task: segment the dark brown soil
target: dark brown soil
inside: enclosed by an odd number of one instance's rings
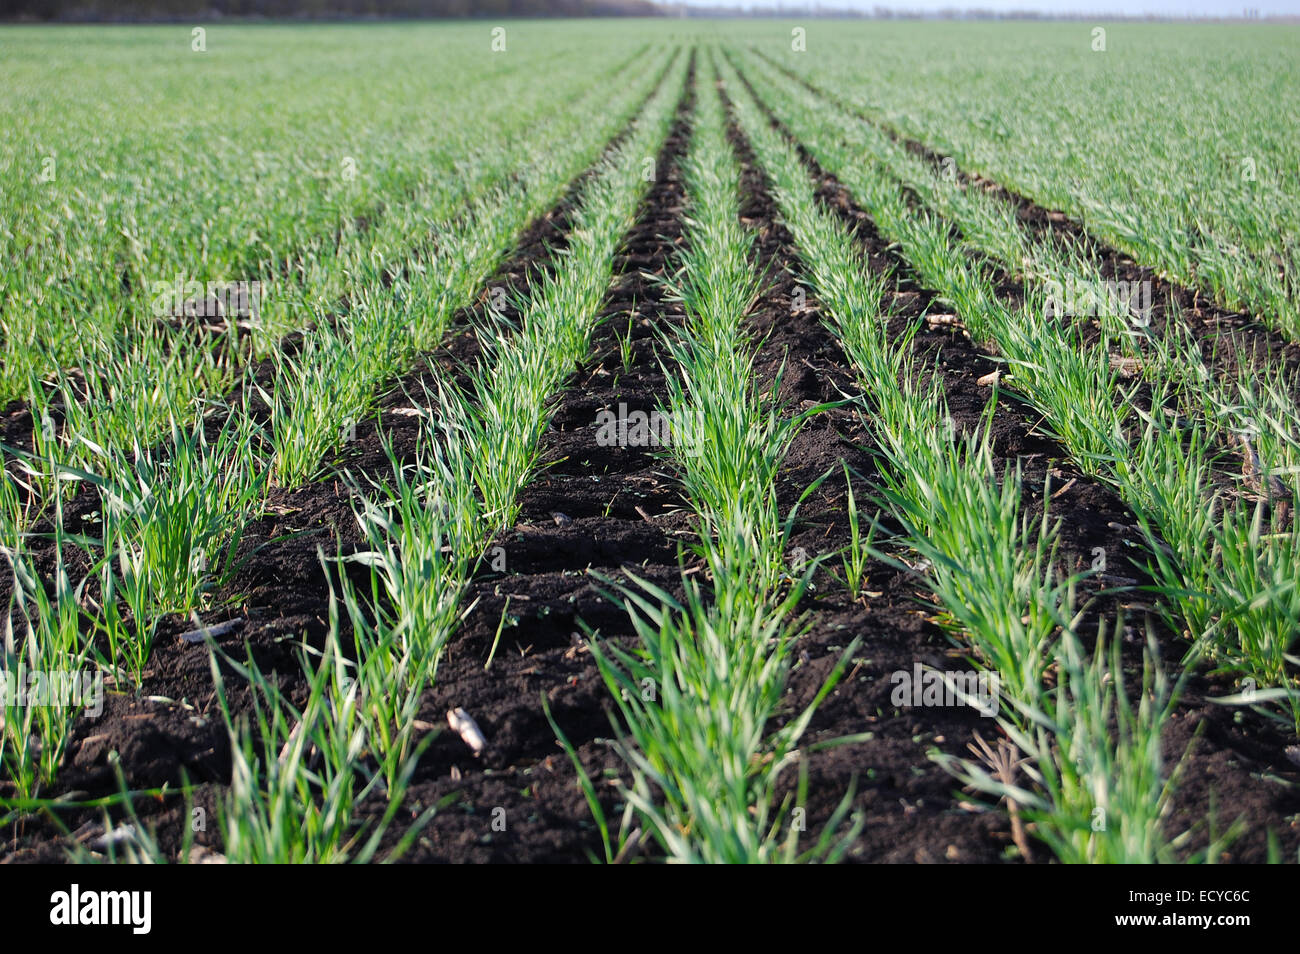
[[[430,703],[435,714],[460,705],[470,710],[489,739],[489,749],[477,763],[460,740],[448,732],[438,737],[422,762],[411,796],[424,804],[454,798],[424,831],[409,861],[582,861],[603,851],[572,764],[559,745],[543,707],[543,696],[557,725],[577,751],[587,773],[600,785],[620,767],[603,739],[611,735],[610,700],[584,636],[593,631],[600,640],[630,641],[635,637],[627,612],[608,596],[613,581],[628,584],[626,570],[671,592],[680,590],[679,540],[689,538],[691,521],[668,463],[651,447],[600,446],[596,438],[599,411],[655,411],[666,397],[658,337],[683,320],[679,304],[667,300],[662,284],[682,235],[683,189],[679,165],[689,133],[692,85],[656,164],[660,172],[618,257],[588,364],[568,383],[543,441],[542,470],[522,495],[519,522],[496,541],[504,549],[505,571],[477,579],[466,599],[478,602],[444,657]],[[504,612],[511,618],[489,668],[484,668]],[[631,360],[624,366],[620,339],[630,336]],[[605,812],[614,810],[614,788],[604,786]]]
[[[847,857],[859,861],[997,861],[1001,855],[1003,822],[995,815],[964,812],[954,804],[952,779],[925,756],[928,747],[967,739],[980,720],[969,707],[897,709],[890,704],[890,674],[921,661],[939,664],[950,655],[946,638],[917,602],[918,586],[904,574],[873,560],[866,589],[877,594],[854,603],[842,584],[826,569],[815,574],[816,586],[803,604],[809,629],[796,647],[797,661],[789,678],[786,716],[796,714],[812,701],[852,640],[861,640],[842,682],[818,709],[805,740],[812,745],[869,731],[869,741],[835,747],[807,757],[811,791],[807,819],[810,833],[819,832],[849,787],[856,786],[853,809],[861,813],[866,825]],[[800,281],[793,237],[778,221],[776,207],[747,142],[733,121],[729,133],[743,164],[741,216],[756,232],[760,267],[773,277],[750,321],[761,344],[754,366],[761,391],[782,374],[777,400],[792,413],[817,403],[834,402],[856,390],[847,358],[825,326],[807,287],[803,286],[807,307],[797,308],[793,297]],[[794,506],[811,484],[829,471],[831,475],[801,504],[799,525],[791,540],[791,560],[827,558],[827,568],[837,568],[836,554],[851,541],[843,464],[852,468],[855,498],[865,521],[876,475],[862,422],[848,408],[838,408],[813,416],[793,441],[779,476],[779,497],[783,512]]]

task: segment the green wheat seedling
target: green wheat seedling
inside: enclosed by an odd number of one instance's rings
[[[349,623],[356,661],[356,680],[360,687],[360,720],[365,729],[368,755],[375,759],[385,792],[400,794],[411,763],[432,735],[422,742],[418,736],[417,724],[423,692],[431,686],[441,652],[441,634],[423,633],[422,640],[439,642],[431,658],[418,654],[410,641],[403,640],[403,633],[383,622],[371,623],[373,602],[365,603],[344,582],[341,594],[332,592],[329,621],[332,632],[339,632],[343,621],[337,605],[341,600]],[[370,598],[375,601],[379,594],[372,588]],[[452,613],[451,621],[460,620]]]
[[[331,580],[330,630],[337,633],[344,617],[350,626],[356,660],[355,680],[361,687],[361,718],[387,791],[399,791],[408,762],[419,747],[415,729],[422,693],[433,684],[442,652],[454,628],[473,607],[461,609],[462,598],[480,553],[483,522],[471,475],[472,466],[455,431],[426,412],[414,462],[403,465],[388,435],[381,434],[392,477],[363,486],[352,475],[345,475],[352,492],[354,515],[362,535],[363,549],[347,557],[338,554],[335,563],[353,562],[369,568],[369,587],[359,587],[341,573],[337,591]]]
[[[378,335],[379,323],[364,319],[347,322],[340,330],[321,330],[311,336],[295,357],[277,356],[277,375],[270,391],[258,389],[270,409],[267,439],[273,453],[272,478],[276,485],[292,488],[308,480],[321,471],[327,452],[340,443],[347,428],[363,417],[371,393],[370,382],[381,378],[391,371],[392,337]]]
[[[912,383],[920,378],[910,361],[901,362],[902,386],[862,381],[873,404],[863,414],[864,425],[878,436],[882,466],[881,501],[903,527],[904,538],[925,566],[924,582],[948,613],[963,641],[970,644],[984,664],[996,671],[1011,696],[1032,699],[1040,692],[1050,646],[1059,626],[1071,615],[1068,583],[1057,581],[1055,566],[1056,529],[1046,512],[1036,526],[1020,513],[1024,489],[1018,469],[995,473],[990,438],[993,401],[981,428],[954,441],[942,424],[950,419],[935,378],[920,387]]]
[[[939,754],[931,756],[966,784],[979,791],[1014,802],[1024,814],[1030,829],[1063,863],[1144,864],[1176,861],[1175,850],[1190,841],[1192,831],[1171,838],[1164,827],[1170,811],[1173,780],[1163,760],[1161,735],[1179,694],[1160,668],[1152,641],[1145,656],[1142,681],[1135,705],[1127,695],[1118,639],[1101,634],[1090,659],[1071,628],[1063,631],[1056,656],[1057,687],[1040,708],[1016,701],[1024,726],[1005,718],[998,721],[1011,750],[1008,758],[982,762]],[[1192,860],[1212,860],[1232,836],[1231,832],[1192,856]]]
[[[620,366],[624,373],[629,372],[634,356],[634,344],[632,334],[636,311],[636,302],[633,301],[630,311],[627,326],[623,334],[618,337],[620,361]]]
[[[57,521],[53,539],[55,558],[52,595],[29,557],[5,544],[1,552],[13,576],[13,592],[4,623],[0,677],[20,678],[24,673],[84,673],[95,667],[82,629],[81,588],[73,585],[63,556],[68,545]],[[0,700],[0,767],[19,800],[36,798],[42,789],[54,783],[67,749],[79,708],[73,705],[32,702],[19,706],[19,699],[10,696],[4,684],[4,698]]]
[[[366,548],[347,559],[372,568],[372,603],[377,609],[376,630],[419,661],[412,678],[420,686],[432,680],[443,644],[461,613],[458,604],[483,548],[486,523],[472,478],[472,460],[453,432],[445,431],[431,440],[422,440],[414,464],[402,465],[387,438],[384,447],[392,468],[392,479],[375,483],[370,492],[354,483],[354,512]],[[440,426],[427,419],[429,432]]]
[[[1203,639],[1208,640],[1210,658],[1250,680],[1247,697],[1257,688],[1269,693],[1269,699],[1282,699],[1290,713],[1292,729],[1300,731],[1300,690],[1295,673],[1297,662],[1292,650],[1300,633],[1300,588],[1297,584],[1297,568],[1300,564],[1300,534],[1268,525],[1264,503],[1252,507],[1238,506],[1227,512],[1215,529],[1209,590],[1215,594],[1219,618],[1217,627],[1207,627]]]
[[[144,449],[137,444],[129,455],[114,449],[92,447],[91,470],[77,474],[100,493],[104,534],[101,553],[118,567],[119,574],[141,580],[148,598],[144,606],[151,615],[189,612],[203,605],[204,592],[222,584],[232,572],[245,520],[261,508],[265,492],[265,476],[260,474],[248,450],[253,432],[246,419],[233,416],[212,440],[199,427],[188,431],[174,425],[169,440],[159,447]]]
[[[307,681],[307,700],[299,709],[257,667],[211,656],[211,668],[218,702],[231,739],[232,780],[218,807],[219,826],[223,836],[223,853],[232,863],[364,863],[374,858],[385,833],[396,817],[418,753],[408,756],[394,786],[384,790],[384,777],[368,766],[365,754],[368,745],[365,688],[353,675],[354,668],[343,655],[333,631],[317,661],[305,654],[302,662]],[[251,716],[233,716],[221,666],[228,666],[250,685]],[[388,803],[377,820],[361,817],[363,807],[384,796]],[[414,822],[410,831],[417,832],[432,816],[429,810]]]
[[[1300,620],[1294,596],[1298,586],[1294,529],[1273,519],[1277,502],[1293,512],[1296,492],[1283,489],[1275,498],[1272,490],[1278,469],[1259,456],[1257,481],[1264,492],[1258,504],[1217,488],[1214,475],[1219,465],[1215,436],[1225,433],[1199,414],[1189,418],[1168,412],[1164,406],[1183,404],[1179,380],[1153,379],[1152,411],[1136,413],[1144,425],[1136,441],[1130,441],[1106,407],[1080,400],[1064,376],[1041,378],[1033,390],[1052,393],[1034,402],[1053,409],[1057,432],[1087,433],[1091,439],[1087,447],[1071,446],[1077,459],[1091,461],[1103,478],[1112,483],[1137,516],[1149,555],[1147,566],[1166,605],[1178,608],[1168,621],[1177,628],[1185,627],[1197,652],[1204,650],[1220,666],[1259,686],[1291,693],[1296,683],[1285,662]],[[1093,386],[1101,388],[1110,374],[1096,361]],[[1264,440],[1268,452],[1287,455],[1285,441]],[[1254,446],[1247,443],[1238,451],[1253,462],[1259,455]],[[1300,712],[1288,695],[1294,725],[1300,726]],[[1082,375],[1076,379],[1085,390],[1089,384]]]
[[[1152,556],[1148,566],[1163,591],[1173,598],[1197,651],[1242,680],[1247,700],[1285,702],[1294,726],[1300,726],[1296,680],[1288,656],[1300,627],[1295,533],[1288,517],[1295,512],[1298,448],[1288,376],[1279,367],[1240,361],[1237,377],[1227,381],[1211,377],[1192,338],[1185,331],[1159,343],[1149,372],[1154,408],[1181,408],[1183,416],[1167,410],[1144,415],[1146,430],[1134,453],[1135,465],[1120,464],[1115,471],[1126,497],[1135,501]],[[1216,443],[1221,441],[1251,476],[1250,486],[1224,490],[1213,478],[1222,462]]]
[[[227,333],[199,343],[163,324],[164,332],[152,327],[143,327],[124,341],[84,347],[78,356],[79,367],[70,372],[61,368],[50,381],[33,392],[35,417],[56,406],[63,415],[62,430],[67,438],[61,463],[91,467],[98,455],[93,448],[126,449],[157,439],[164,442],[179,422],[193,422],[203,397],[216,391],[240,362],[233,336]]]
[[[552,408],[550,397],[588,350],[590,334],[610,270],[610,260],[643,187],[615,157],[586,190],[564,269],[544,277],[528,300],[520,302],[523,319],[513,336],[482,325],[479,332],[487,353],[469,373],[466,389],[442,383],[416,400],[422,426],[414,464],[402,464],[388,437],[382,437],[392,476],[365,489],[349,477],[365,548],[347,559],[370,567],[370,591],[361,593],[345,577],[341,586],[343,607],[353,631],[357,655],[356,684],[361,685],[361,720],[389,790],[398,786],[414,747],[414,730],[421,694],[432,683],[445,642],[468,611],[460,602],[491,533],[515,521],[519,491],[531,477]],[[665,135],[668,97],[660,96],[655,122],[629,143],[628,150],[644,149],[651,137]],[[330,612],[335,630],[341,617],[336,605]]]
[[[1042,328],[1043,321],[1007,320],[991,299],[974,308],[985,293],[972,298],[960,269],[944,268],[945,261],[957,262],[956,249],[942,233],[901,216],[898,199],[876,179],[865,183],[859,175],[853,185],[872,198],[873,209],[890,233],[902,236],[911,258],[944,289],[951,287],[972,331],[981,336],[992,335],[1022,373],[1018,376],[1030,400],[1048,411],[1048,418],[1066,429],[1058,435],[1091,473],[1099,473],[1114,449],[1108,446],[1123,431],[1128,395],[1116,403],[1110,396],[1118,391],[1118,369],[1108,366],[1116,345],[1135,358],[1145,378],[1158,369],[1160,381],[1176,381],[1181,395],[1192,398],[1190,411],[1217,418],[1216,386],[1173,302],[1167,308],[1169,323],[1164,339],[1154,339],[1144,321],[1127,306],[1100,308],[1101,342],[1085,348],[1081,339]],[[927,204],[960,226],[968,256],[977,250],[1013,274],[1021,274],[1035,282],[1026,315],[1048,315],[1043,284],[1051,278],[1058,287],[1098,288],[1103,285],[1096,260],[1073,244],[1064,249],[1048,240],[1030,239],[1014,215],[1014,206],[1002,197],[981,188],[959,186],[871,124],[846,116],[845,141],[870,151],[894,177],[922,195]],[[806,91],[785,88],[776,96],[809,103]],[[1039,356],[1059,350],[1046,374],[1037,364]],[[997,322],[990,324],[980,316],[990,309]],[[1086,413],[1066,413],[1083,401]],[[1239,366],[1257,365],[1255,359]]]
[[[466,443],[471,449],[471,472],[485,515],[496,527],[512,526],[518,513],[518,494],[535,473],[539,458],[540,441],[555,405],[552,396],[561,372],[557,358],[544,344],[530,337],[503,341],[491,364],[483,362],[471,373],[468,392],[448,389],[444,398],[445,414],[465,436]]]
[[[850,538],[840,557],[846,588],[854,601],[861,599],[866,581],[867,564],[870,559],[878,526],[877,520],[873,519],[864,536],[861,526],[861,518],[852,484],[852,472],[846,463],[844,469],[846,488],[846,513],[850,534]]]
[[[519,202],[520,189],[486,192],[477,203],[466,230],[443,232],[438,261],[415,271],[419,280],[404,282],[398,304],[383,302],[378,294],[354,295],[352,324],[319,323],[295,359],[279,359],[269,428],[273,453],[271,475],[281,483],[293,484],[318,471],[323,454],[338,441],[341,425],[363,412],[375,381],[392,373],[399,353],[435,343],[442,319],[481,282],[527,218],[552,201],[563,182],[588,161],[603,124],[588,124],[585,135],[574,138],[562,123],[553,130],[560,140],[570,139],[563,150],[542,136],[519,155],[529,173],[521,183],[528,201]],[[186,548],[180,527],[171,521],[148,522],[159,514],[158,473],[148,475],[143,492],[124,480],[118,495],[124,505],[105,516],[105,544],[109,552],[101,562],[101,628],[111,666],[140,672],[148,655],[156,614],[162,609],[178,609],[195,603],[190,585],[215,555],[191,552],[197,565],[178,563]],[[117,449],[132,445],[109,433],[104,443],[77,441],[74,445],[122,465],[117,470],[134,477],[134,463]],[[146,393],[148,361],[129,361],[130,389],[102,393],[103,399],[122,399],[126,393]],[[61,455],[70,446],[63,430],[39,435],[53,459],[65,466],[82,458]],[[182,485],[164,501],[161,513],[176,514],[183,508],[188,491]],[[139,429],[132,437],[149,433],[146,420],[125,417],[119,431]],[[170,398],[166,374],[148,393]],[[65,396],[100,399],[95,391],[64,389]],[[204,502],[220,505],[232,502],[221,494],[209,493]],[[96,387],[104,378],[89,369],[86,388]],[[404,325],[417,331],[401,351]],[[619,100],[623,110],[634,100],[635,89]],[[134,398],[121,402],[127,410],[144,406]],[[606,115],[610,125],[620,122],[618,108]],[[193,531],[204,536],[209,527],[201,520]],[[228,537],[236,543],[241,522]],[[240,472],[246,476],[260,470],[251,466]]]
[[[771,734],[767,725],[778,712],[786,681],[790,643],[802,632],[792,615],[820,561],[816,559],[792,582],[782,560],[795,514],[782,521],[776,506],[775,477],[792,439],[812,411],[788,417],[753,387],[753,351],[740,326],[761,285],[748,258],[753,238],[739,226],[739,167],[725,138],[721,104],[716,95],[701,96],[685,169],[689,201],[688,245],[671,286],[687,310],[687,325],[677,336],[664,335],[669,410],[680,437],[668,449],[697,516],[700,538],[696,550],[710,571],[711,593],[695,579],[684,579],[685,603],[633,575],[634,586],[616,586],[641,642],[637,651],[593,640],[593,654],[627,728],[614,746],[633,774],[632,785],[620,790],[629,805],[614,853],[608,822],[574,753],[592,812],[604,834],[606,860],[617,860],[630,846],[627,828],[633,816],[671,862],[837,861],[857,828],[841,831],[853,793],[848,793],[811,849],[798,849],[807,777],[783,795],[783,773],[803,763],[798,744],[813,711],[843,672],[839,666],[808,709]],[[780,374],[770,392],[779,392]]]
[[[76,355],[77,366],[45,382],[33,377],[28,390],[35,420],[66,411],[64,428],[37,431],[37,444],[47,444],[60,465],[88,466],[82,442],[58,439],[65,429],[107,448],[129,448],[136,442],[148,445],[176,421],[188,426],[204,399],[221,392],[247,370],[247,358],[271,355],[286,370],[278,349],[282,333],[303,329],[303,314],[314,315],[307,337],[334,330],[321,314],[347,302],[350,319],[365,311],[375,317],[358,336],[366,340],[366,358],[384,354],[373,335],[385,336],[404,356],[436,346],[461,295],[471,292],[522,226],[591,156],[601,133],[616,127],[654,73],[645,61],[630,85],[593,124],[552,104],[528,117],[531,135],[524,150],[480,147],[442,135],[439,147],[462,158],[478,160],[469,170],[436,172],[420,185],[412,203],[390,203],[374,227],[361,232],[346,227],[326,261],[284,260],[269,300],[256,321],[239,321],[239,337],[230,323],[219,335],[209,332],[219,317],[154,317],[156,302],[132,303],[115,324],[82,323],[62,353]],[[364,411],[365,366],[335,367],[335,378],[362,384],[344,391],[361,396],[359,406],[334,408],[320,400],[330,389],[318,373],[282,375],[275,431],[282,454],[274,458],[277,479],[292,485],[320,468],[314,453],[329,451]],[[51,355],[46,363],[56,368],[67,361]],[[425,171],[429,156],[412,165]],[[507,125],[493,130],[493,137],[513,128]],[[588,90],[580,103],[600,94]],[[392,371],[380,364],[373,375]],[[303,377],[301,393],[291,386]],[[515,187],[499,188],[508,179]]]
[[[753,366],[756,350],[741,327],[744,317],[761,291],[764,278],[756,273],[750,260],[754,237],[739,222],[740,168],[726,139],[720,99],[716,94],[702,96],[684,170],[690,206],[687,222],[688,243],[670,286],[687,313],[687,324],[675,335],[664,334],[664,367],[668,391],[667,410],[684,438],[669,448],[687,496],[702,521],[702,531],[727,545],[737,527],[748,527],[758,547],[766,573],[751,582],[763,592],[773,587],[782,572],[783,526],[776,507],[775,488],[777,470],[796,434],[809,417],[825,409],[821,405],[793,415],[756,391]],[[767,392],[778,394],[783,376],[779,371]]]
[[[455,628],[474,606],[462,607],[462,599],[494,525],[477,492],[475,472],[478,461],[470,405],[440,384],[434,393],[426,388],[422,399],[411,398],[419,413],[421,427],[413,462],[402,463],[387,433],[380,433],[392,476],[364,487],[349,475],[354,514],[363,538],[363,549],[344,559],[370,567],[370,586],[359,590],[344,574],[340,582],[342,604],[352,629],[358,665],[356,678],[362,683],[371,744],[389,788],[395,786],[414,745],[414,728],[423,691],[433,684],[443,649]],[[331,600],[332,626],[339,626],[338,600]]]
[[[633,158],[666,133],[669,98],[662,90],[651,107],[653,120],[603,163],[585,189],[559,269],[542,275],[521,308],[518,334],[504,335],[497,329],[481,330],[480,337],[490,349],[469,374],[468,392],[447,391],[449,415],[465,436],[485,517],[495,528],[512,525],[518,513],[518,493],[532,477],[537,464],[539,442],[554,410],[553,397],[578,361],[587,355],[596,315],[608,283],[611,258],[635,216],[635,201],[645,189]]]
[[[1108,364],[1106,338],[1092,351],[1049,341],[1037,344],[1033,371],[1020,375],[1021,387],[1034,405],[1043,409],[1074,458],[1114,484],[1138,516],[1151,556],[1149,567],[1167,601],[1178,608],[1194,641],[1209,644],[1211,658],[1259,686],[1283,690],[1297,727],[1300,720],[1284,658],[1295,638],[1298,606],[1290,596],[1298,584],[1293,533],[1263,521],[1273,486],[1281,487],[1281,501],[1291,504],[1267,457],[1258,468],[1265,499],[1258,507],[1214,491],[1215,438],[1225,436],[1224,420],[1247,433],[1270,435],[1260,442],[1268,454],[1289,455],[1284,418],[1257,404],[1258,392],[1243,388],[1244,404],[1229,408],[1223,384],[1210,378],[1188,337],[1175,334],[1164,346],[1178,359],[1165,358],[1149,373],[1152,412],[1135,412],[1145,425],[1136,443],[1128,438],[1123,412],[1133,405],[1095,399],[1115,387],[1116,373]],[[1011,333],[1000,335],[999,344],[1012,351],[1022,346]],[[1164,408],[1183,406],[1191,417],[1173,416]],[[1243,454],[1258,456],[1254,446],[1239,439]],[[1019,361],[1023,373],[1029,362]]]
[[[1102,475],[1127,453],[1126,429],[1134,407],[1119,389],[1120,373],[1109,360],[1110,342],[1104,335],[1097,347],[1085,346],[1078,331],[1059,332],[1028,320],[1029,309],[1018,318],[1006,320],[999,313],[995,335],[1001,352],[1006,356],[1011,377],[1010,389],[1047,416],[1043,430],[1062,444],[1086,474]]]
[[[439,593],[434,607],[419,607],[426,615],[398,615],[383,595],[383,586],[393,584],[392,573],[386,568],[372,570],[370,590],[359,592],[344,575],[337,590],[331,582],[330,633],[340,633],[345,613],[356,659],[354,680],[359,687],[359,718],[365,730],[368,756],[375,758],[385,793],[401,793],[414,760],[433,737],[431,733],[422,740],[416,734],[422,695],[432,684],[446,639],[470,608],[457,613],[466,579],[431,578],[425,581],[425,590]],[[430,608],[438,617],[429,618]],[[345,562],[340,554],[335,562]]]
[[[1055,530],[1046,515],[1035,526],[1019,513],[1023,487],[1018,473],[1007,471],[996,480],[985,444],[972,435],[961,452],[954,446],[936,457],[916,459],[917,470],[911,470],[891,456],[882,497],[902,526],[908,545],[925,564],[924,582],[943,607],[964,642],[970,644],[983,664],[997,673],[1009,696],[1033,700],[1041,690],[1053,641],[1061,625],[1068,621],[1072,600],[1068,586],[1056,581]]]
[[[591,649],[628,733],[614,746],[631,768],[635,781],[622,792],[646,830],[670,861],[689,863],[757,863],[837,860],[853,837],[857,827],[841,825],[851,792],[812,849],[800,853],[793,809],[803,803],[782,798],[783,775],[801,763],[799,743],[816,707],[836,685],[852,647],[807,708],[791,716],[777,733],[768,735],[768,721],[779,712],[789,663],[789,647],[800,631],[792,616],[809,578],[807,572],[783,599],[773,603],[753,591],[750,581],[763,567],[736,563],[736,554],[747,552],[742,544],[724,547],[705,543],[706,559],[714,573],[713,593],[708,595],[693,579],[686,582],[684,604],[654,585],[633,577],[634,587],[617,587],[641,643],[637,652],[593,639]]]
[[[1241,372],[1220,390],[1211,392],[1214,406],[1225,426],[1242,435],[1253,438],[1254,448],[1270,472],[1280,483],[1294,487],[1300,483],[1300,417],[1296,414],[1294,397],[1298,382],[1282,368],[1247,360],[1239,355],[1236,362]]]
[[[165,447],[145,449],[136,446],[131,454],[106,450],[83,438],[91,471],[67,466],[60,469],[61,480],[78,481],[98,492],[101,506],[99,538],[77,538],[92,560],[99,591],[94,601],[84,601],[92,610],[88,621],[99,638],[93,650],[104,665],[115,673],[130,673],[138,684],[151,651],[156,621],[166,613],[186,613],[207,605],[207,595],[233,574],[244,521],[262,505],[264,483],[247,454],[248,429],[232,423],[209,442],[200,428],[188,433],[177,427]]]
[[[687,496],[709,534],[724,536],[728,528],[748,522],[772,573],[781,574],[782,521],[778,513],[774,488],[777,472],[794,437],[810,417],[826,409],[821,404],[789,416],[756,393],[752,384],[753,354],[729,351],[717,356],[706,348],[694,347],[688,330],[683,341],[666,341],[666,352],[677,360],[679,377],[668,377],[669,408],[675,422],[689,422],[690,444],[678,444],[674,457]],[[779,374],[771,389],[776,393],[780,384]]]
[[[13,550],[17,548],[20,534],[27,524],[26,509],[23,504],[23,494],[22,485],[10,473],[7,464],[0,458],[0,546]]]
[[[748,98],[737,95],[737,110],[762,163],[773,180],[781,212],[791,228],[830,325],[857,369],[863,425],[875,436],[882,465],[881,502],[902,525],[904,539],[926,568],[922,579],[948,613],[955,631],[1000,678],[1010,694],[1022,699],[1038,698],[1056,630],[1070,616],[1068,590],[1054,579],[1055,530],[1046,517],[1035,527],[1021,516],[1022,483],[1018,473],[995,474],[990,444],[991,410],[979,430],[957,439],[936,375],[923,376],[906,349],[911,334],[889,341],[881,309],[882,283],[858,278],[864,268],[843,228],[816,209],[807,176],[797,155],[761,121]]]

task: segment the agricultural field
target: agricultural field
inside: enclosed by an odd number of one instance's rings
[[[1300,851],[1300,27],[1136,24],[657,20],[0,28],[0,451],[0,862],[573,862],[1296,863]]]

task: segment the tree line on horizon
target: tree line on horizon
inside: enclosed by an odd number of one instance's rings
[[[136,22],[222,18],[226,17],[331,19],[338,18],[420,18],[633,16],[662,16],[666,10],[649,0],[0,0],[0,19],[93,22]]]

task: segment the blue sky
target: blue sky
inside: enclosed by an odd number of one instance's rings
[[[1300,15],[1300,0],[1009,0],[819,0],[823,6],[869,10],[876,6],[915,11],[936,11],[947,8],[978,8],[1004,11],[1017,10],[1032,10],[1047,13],[1110,13],[1136,15],[1151,14],[1174,17],[1195,16],[1240,16],[1246,7],[1259,10],[1261,15]],[[777,0],[685,0],[685,2],[711,6],[732,6],[740,8],[768,8],[781,5]],[[818,0],[786,0],[786,6],[813,4]]]

